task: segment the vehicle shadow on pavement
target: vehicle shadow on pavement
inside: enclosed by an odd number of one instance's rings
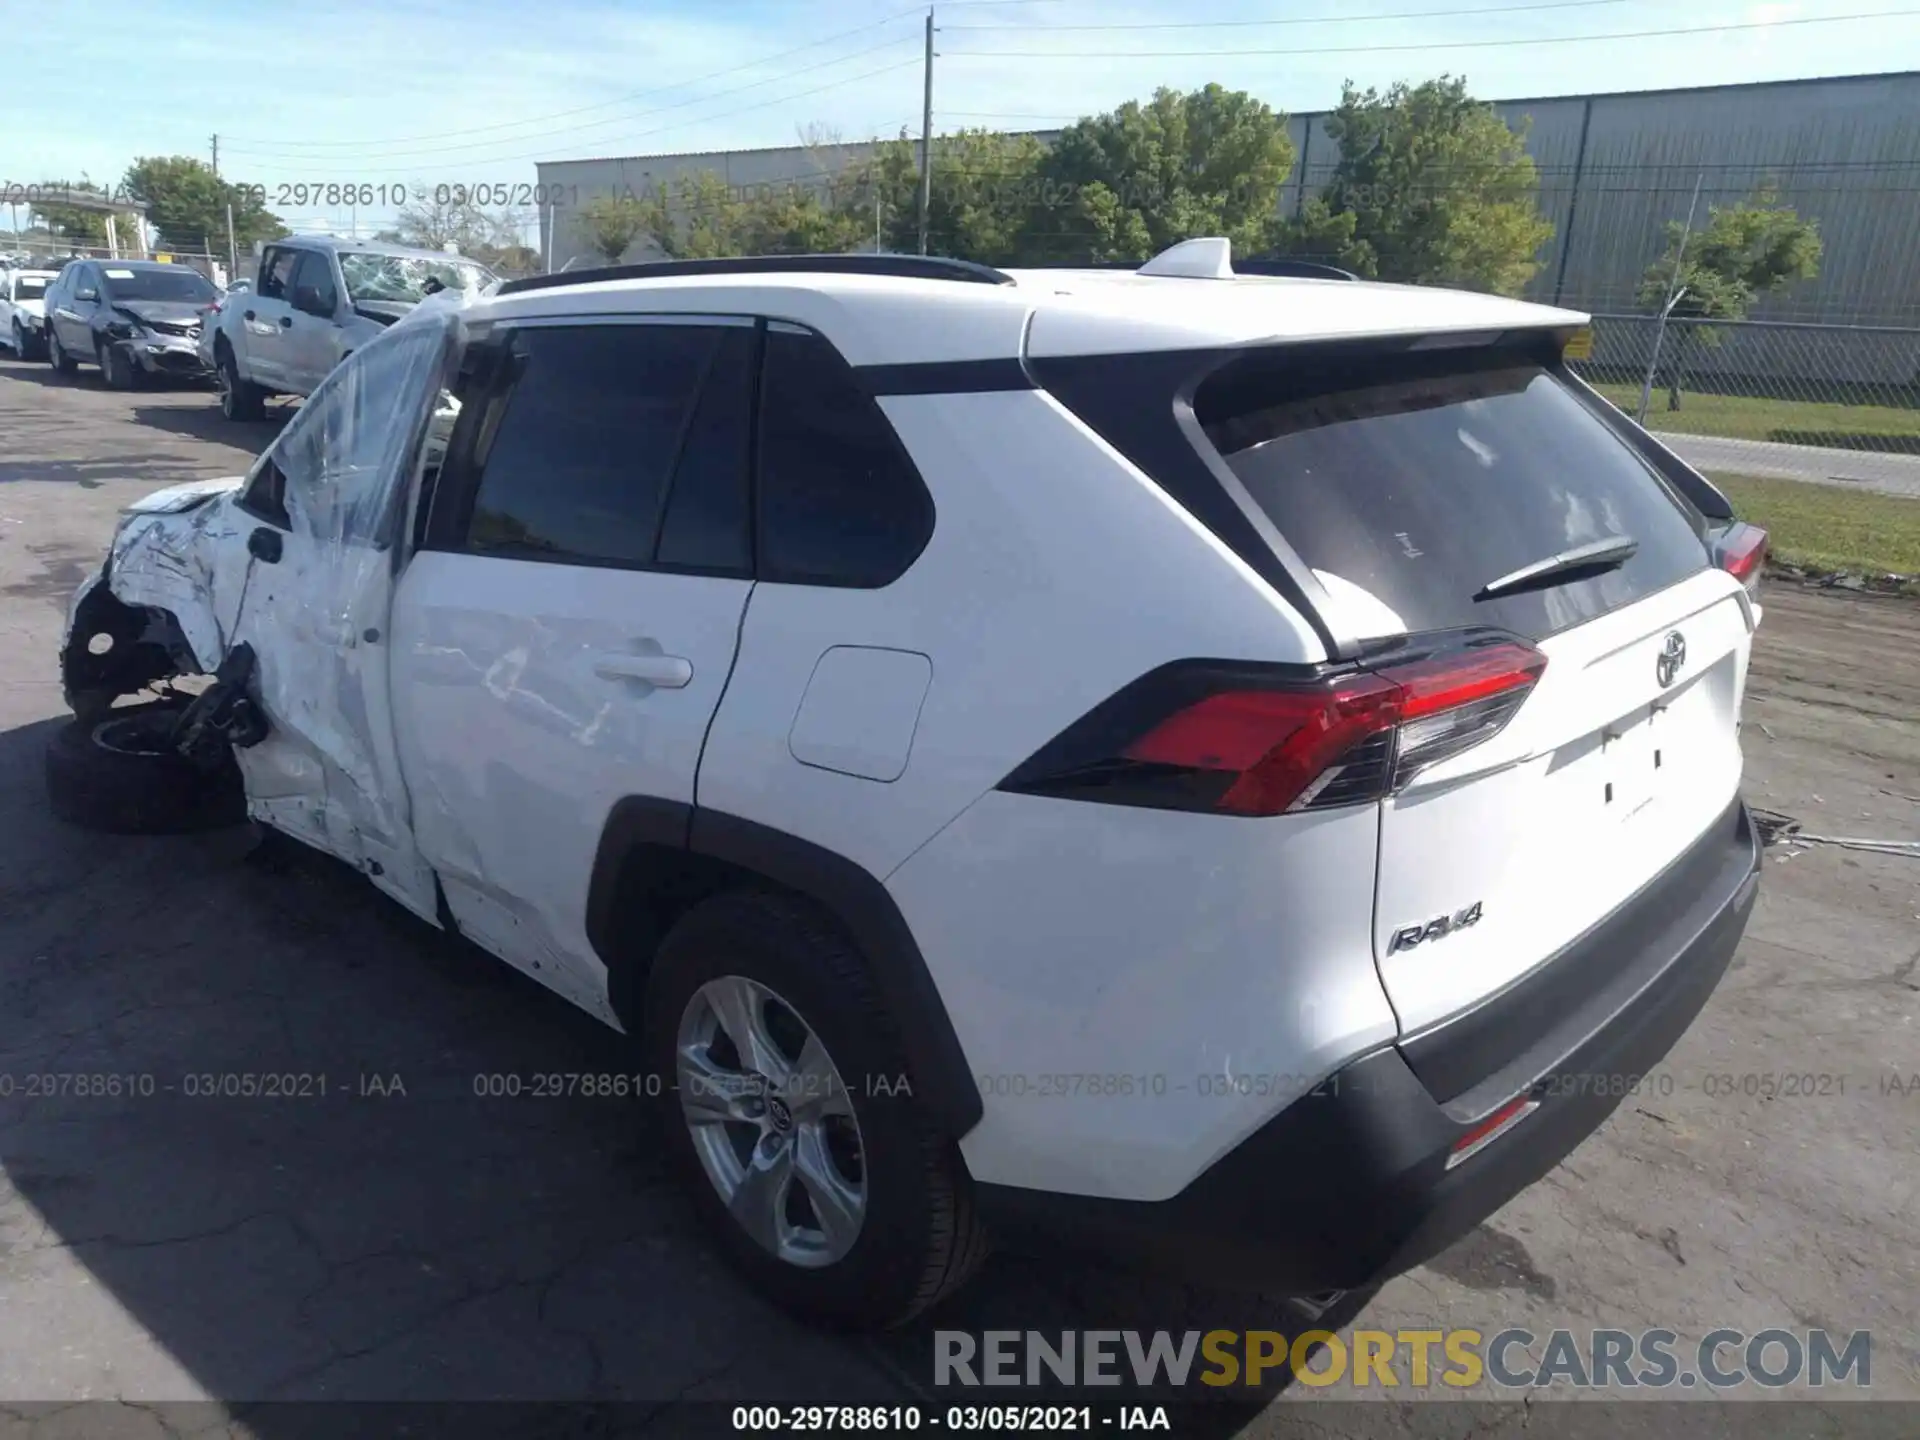
[[[638,1102],[584,1097],[537,1077],[634,1073],[624,1040],[494,960],[419,923],[343,867],[285,841],[260,845],[249,828],[180,837],[95,836],[55,822],[43,800],[43,748],[59,722],[40,721],[0,736],[0,1278],[0,1396],[21,1403],[113,1394],[130,1399],[664,1401],[975,1404],[1074,1398],[933,1387],[935,1330],[1297,1328],[1278,1301],[1124,1277],[1102,1267],[997,1257],[968,1290],[909,1329],[873,1340],[835,1336],[795,1325],[749,1292],[697,1229]],[[1232,1434],[1260,1407],[1260,1398],[1209,1407],[1207,1431]],[[1111,1405],[1111,1390],[1074,1399]]]
[[[210,394],[206,404],[134,405],[130,417],[137,424],[193,439],[258,451],[265,449],[298,409],[297,403],[268,403],[260,421],[235,421],[227,419],[221,412],[217,395]],[[189,387],[175,387],[185,392]]]

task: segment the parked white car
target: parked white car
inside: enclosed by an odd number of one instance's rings
[[[243,288],[238,282],[208,327],[201,353],[218,376],[223,414],[234,420],[258,419],[270,395],[308,395],[337,364],[435,292],[450,292],[472,299],[496,279],[479,263],[446,252],[302,235],[270,243],[261,254],[256,277]]]
[[[6,345],[20,360],[36,359],[43,356],[46,338],[45,294],[57,271],[5,268],[0,270],[0,345]]]
[[[955,1287],[996,1233],[1307,1294],[1363,1287],[1435,1254],[1568,1154],[1682,1033],[1726,968],[1757,895],[1760,849],[1741,798],[1740,718],[1765,534],[1736,520],[1724,496],[1569,372],[1562,351],[1585,317],[1496,297],[1328,280],[1235,278],[1218,240],[1188,242],[1135,272],[1015,271],[895,255],[672,263],[518,281],[472,305],[426,305],[341,363],[244,478],[159,492],[133,508],[74,604],[60,664],[77,719],[47,753],[55,811],[102,828],[172,829],[250,816],[347,862],[426,921],[458,932],[635,1039],[637,1062],[601,1092],[657,1101],[676,1161],[721,1244],[782,1304],[833,1324],[894,1324]],[[196,700],[107,709],[112,698],[186,671],[216,677]]]

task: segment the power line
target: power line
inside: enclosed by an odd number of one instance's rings
[[[642,118],[724,98],[894,48],[909,42],[909,37],[901,37],[779,75],[771,76],[707,95],[698,95],[646,110],[552,130],[505,137],[463,145],[442,146],[394,153],[357,153],[351,157],[338,157],[339,163],[361,162],[404,165],[442,158],[460,152],[568,135],[609,125],[623,125]],[[332,163],[331,157],[305,154],[275,155],[272,151],[247,151],[251,155],[305,163]],[[524,157],[508,156],[472,156],[468,163],[483,164]],[[305,171],[309,175],[338,175],[338,170],[331,172]]]
[[[1302,48],[1159,51],[1144,50],[1082,51],[957,50],[944,53],[956,57],[1004,59],[1047,59],[1051,60],[1284,56],[1428,51],[1582,43],[1709,34],[1790,26],[1908,17],[1920,14],[1920,10],[1905,9],[1844,15],[1799,17],[1688,28],[1676,28],[1556,37],[1514,37],[1486,40]]]
[[[1027,26],[1003,24],[966,24],[941,27],[950,31],[1016,31],[1028,34],[1087,31],[1170,30],[1220,28],[1244,28],[1298,25],[1329,25],[1388,21],[1489,16],[1532,11],[1547,11],[1632,3],[1636,0],[1532,0],[1528,3],[1471,9],[1435,10],[1350,15],[1294,16],[1273,19],[1170,22],[1133,22],[1098,24],[1044,24]]]
[[[627,137],[630,142],[689,126],[720,121],[828,91],[922,64],[921,59],[917,56],[912,58],[808,89],[750,105],[671,123]],[[482,157],[462,162],[474,165],[497,165],[521,161],[550,159],[550,150],[509,155]],[[338,178],[338,169],[332,171],[276,172],[296,179],[304,177],[325,180]],[[413,163],[389,158],[383,161],[402,169]],[[574,157],[578,159],[611,158],[629,159],[643,158],[629,155],[618,157]]]
[[[640,99],[684,89],[762,66],[854,35],[863,33],[920,13],[917,7],[891,13],[879,20],[834,33],[786,50],[681,83],[638,91],[607,101],[559,112],[468,128],[461,131],[389,138],[380,143],[396,145],[443,139],[458,139],[492,130],[515,128],[627,104]],[[351,148],[361,143],[350,141],[312,141],[280,140],[276,137],[268,143],[302,147]],[[535,137],[525,136],[501,136],[501,143]],[[243,153],[273,153],[244,151],[244,143],[252,137],[231,137],[243,141]],[[972,0],[972,3],[988,3],[988,0]]]

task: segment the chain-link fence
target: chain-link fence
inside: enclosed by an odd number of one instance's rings
[[[229,261],[225,254],[194,250],[171,249],[163,245],[142,254],[125,246],[114,247],[76,244],[39,238],[31,238],[20,243],[0,242],[0,263],[10,263],[22,268],[58,270],[70,260],[78,258],[102,260],[154,260],[190,266],[223,287],[231,279]],[[240,273],[246,273],[248,257],[241,257]]]
[[[1574,367],[1609,398],[1665,438],[1691,463],[1710,472],[1852,482],[1920,498],[1920,328],[1659,319],[1651,315],[1595,315],[1591,356]]]

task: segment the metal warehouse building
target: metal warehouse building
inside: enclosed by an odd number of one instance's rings
[[[1762,303],[1755,317],[1844,325],[1914,325],[1920,314],[1920,72],[1785,82],[1494,102],[1503,119],[1528,126],[1527,146],[1540,172],[1540,205],[1556,229],[1529,294],[1594,311],[1631,311],[1639,279],[1663,247],[1663,224],[1685,216],[1697,182],[1702,221],[1709,203],[1733,203],[1771,179],[1785,201],[1819,223],[1826,248],[1820,275]],[[572,221],[572,211],[597,194],[642,191],[691,171],[711,170],[737,188],[823,183],[835,170],[860,163],[870,146],[853,143],[825,151],[803,147],[563,161],[538,165],[541,190],[554,199],[541,213],[542,246],[553,268],[590,261],[590,251]],[[1289,117],[1298,162],[1276,203],[1292,213],[1327,180],[1338,157],[1322,111]]]

